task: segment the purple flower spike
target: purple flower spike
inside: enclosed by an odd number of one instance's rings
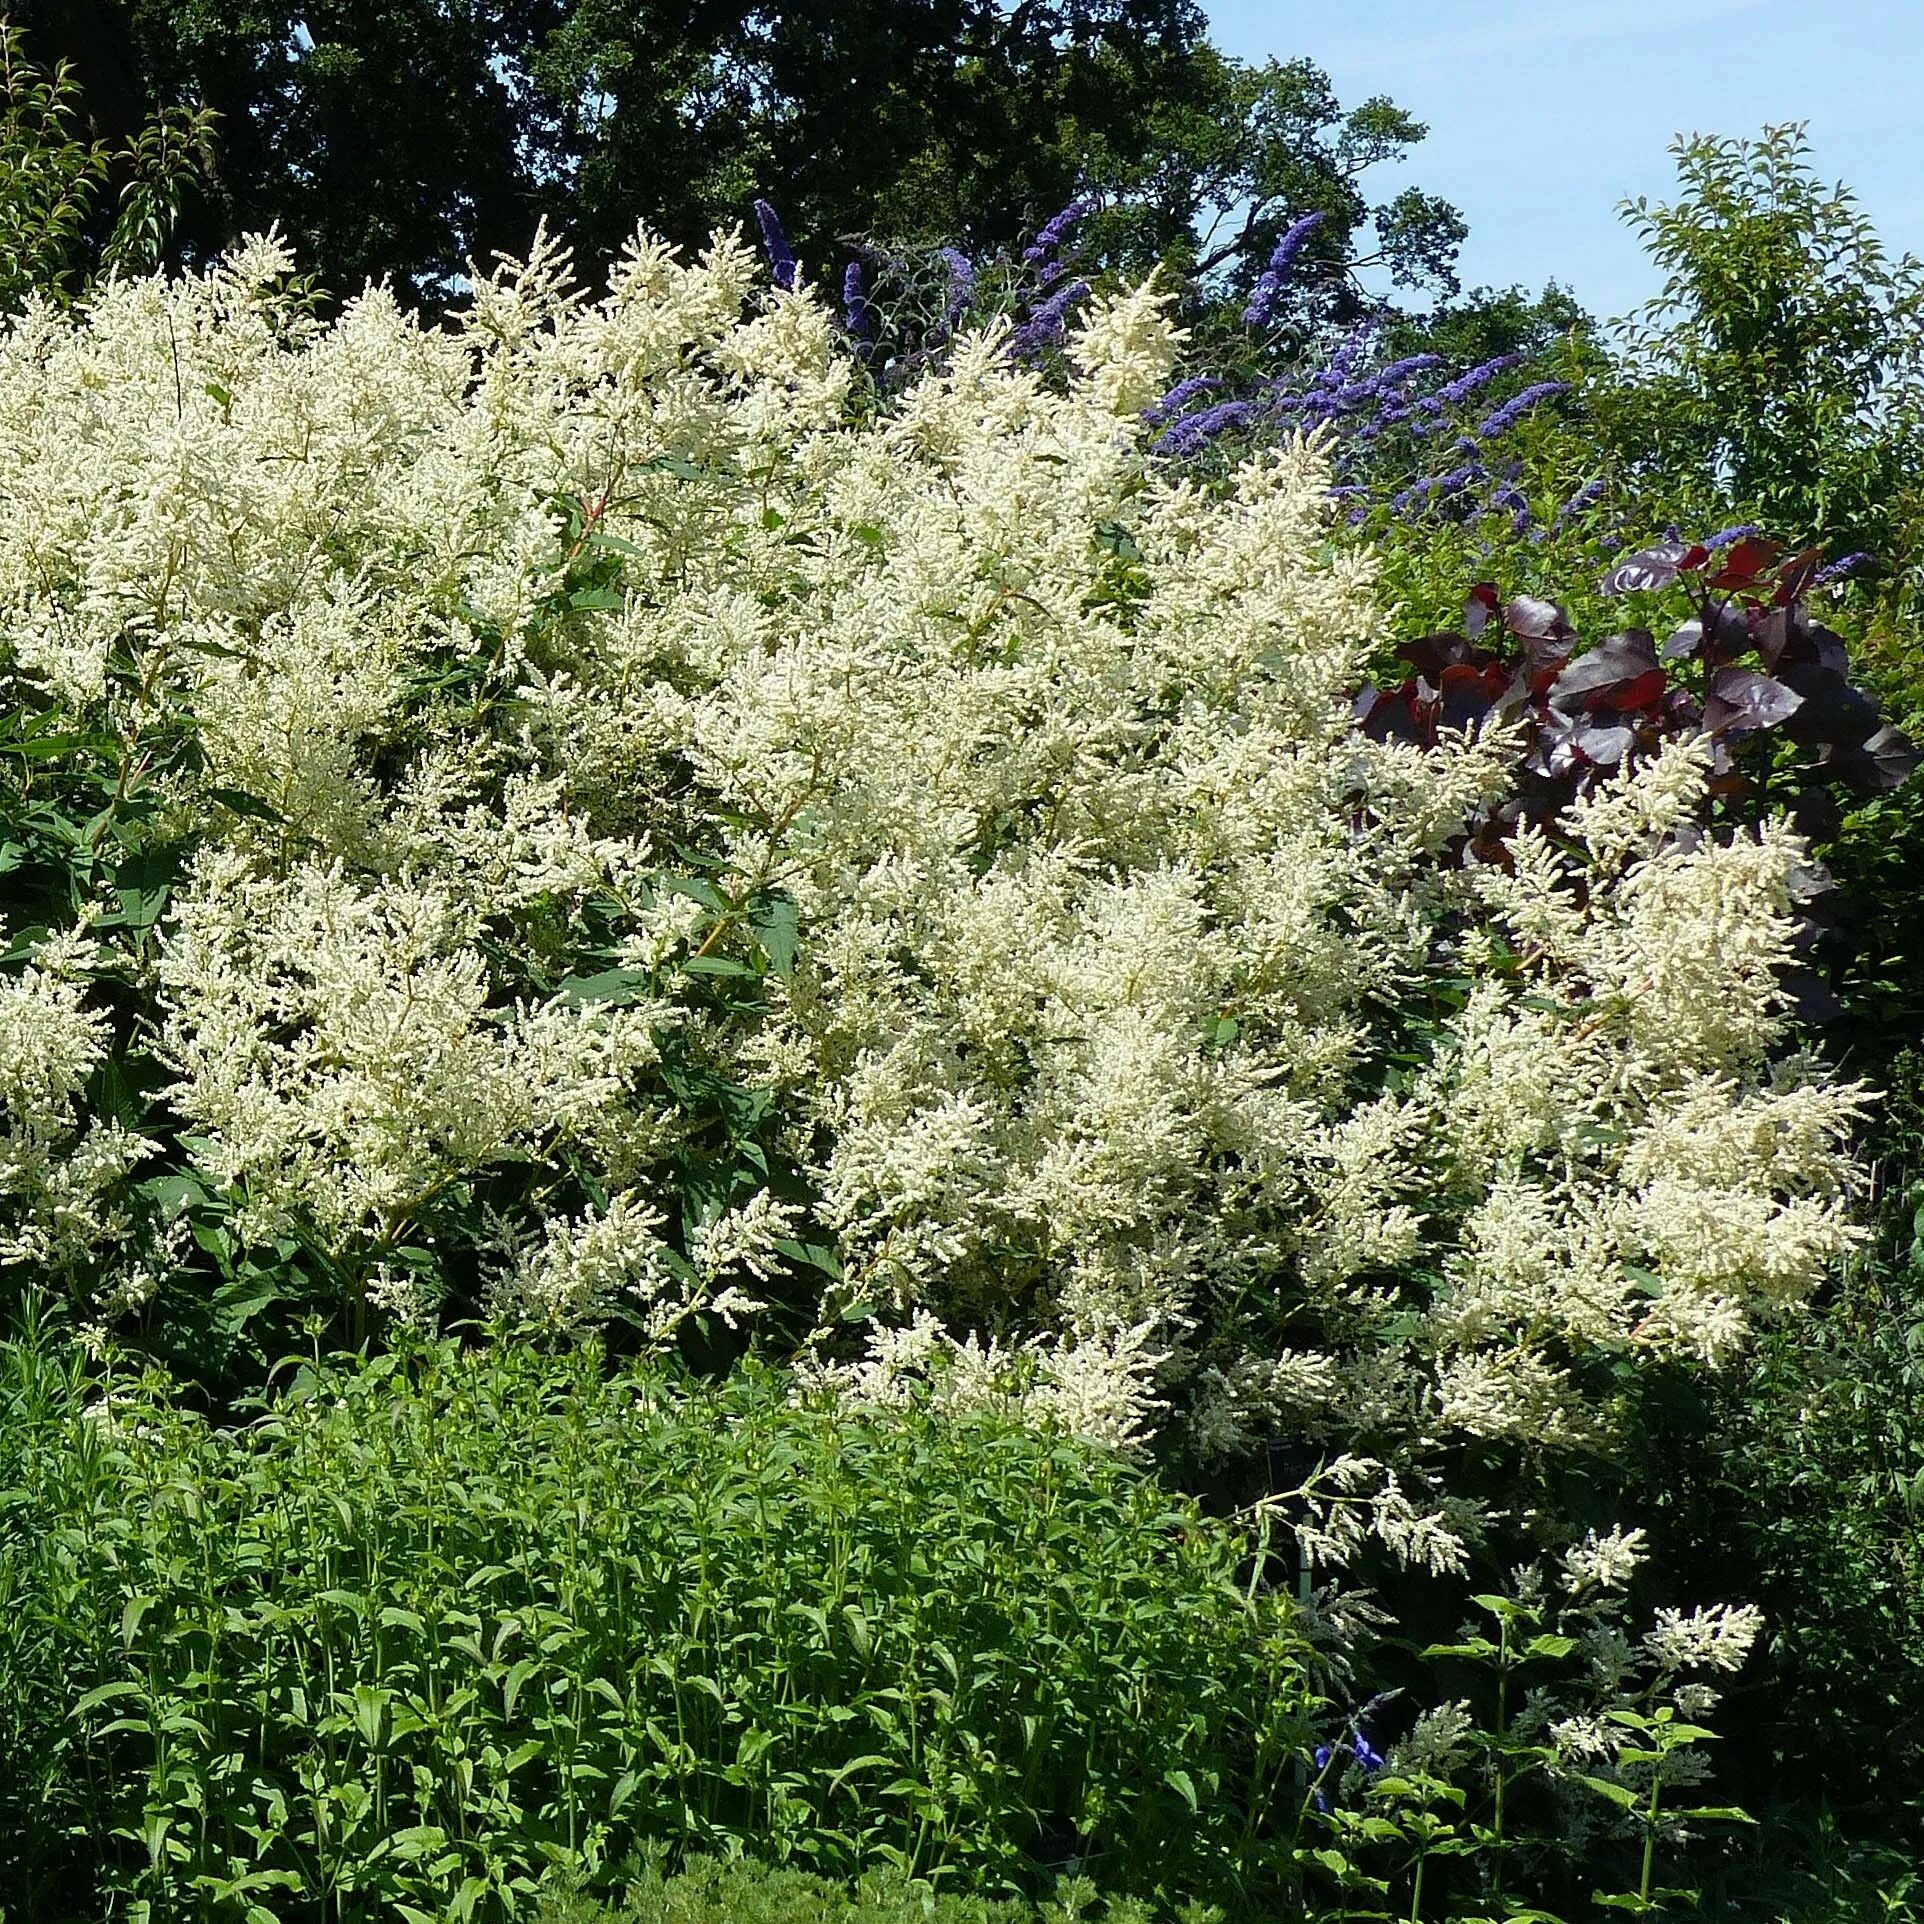
[[[1248,403],[1230,400],[1186,417],[1166,430],[1152,445],[1152,452],[1180,458],[1199,452],[1206,442],[1215,435],[1229,429],[1246,425],[1253,417],[1254,411]]]
[[[1512,352],[1483,363],[1441,387],[1424,404],[1428,412],[1439,412],[1444,406],[1458,405],[1502,374],[1521,364],[1525,357],[1521,352]]]
[[[1169,421],[1191,401],[1221,385],[1220,376],[1199,375],[1178,383],[1142,412],[1142,418],[1146,425],[1158,427]]]
[[[1062,338],[1067,309],[1090,294],[1087,281],[1077,280],[1063,287],[1033,309],[1027,321],[1011,336],[1008,351],[1015,358],[1028,358]]]
[[[1326,218],[1325,212],[1317,211],[1301,217],[1289,227],[1275,247],[1264,272],[1259,278],[1244,313],[1245,323],[1253,328],[1267,324],[1286,278],[1310,235]]]
[[[1093,197],[1078,197],[1063,208],[1044,225],[1022,256],[1025,265],[1039,266],[1050,258],[1079,223],[1096,209],[1097,203]]]
[[[794,289],[798,276],[798,265],[779,216],[774,207],[766,199],[757,198],[754,202],[754,210],[775,285],[785,291]]]
[[[946,246],[939,250],[938,256],[947,271],[948,282],[945,300],[945,319],[950,325],[973,300],[976,292],[976,269],[967,256],[952,246]]]
[[[864,290],[862,269],[859,262],[851,261],[844,270],[842,288],[844,325],[849,333],[864,341],[873,339],[874,325]]]
[[[1755,524],[1740,524],[1719,531],[1708,537],[1702,544],[1708,551],[1716,552],[1741,540],[1759,535],[1762,530]]]
[[[1869,565],[1871,558],[1868,552],[1849,553],[1823,568],[1813,577],[1811,585],[1815,587],[1828,586],[1855,574],[1861,569]]]
[[[1515,426],[1525,414],[1542,402],[1570,391],[1568,382],[1548,381],[1528,386],[1489,414],[1475,431],[1479,439],[1490,439],[1499,436]]]

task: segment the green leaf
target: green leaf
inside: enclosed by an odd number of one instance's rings
[[[1626,1810],[1638,1810],[1641,1806],[1641,1800],[1636,1793],[1622,1785],[1606,1779],[1582,1774],[1581,1781],[1615,1805]]]
[[[85,1693],[70,1706],[67,1715],[77,1717],[107,1702],[141,1694],[142,1686],[135,1682],[123,1680],[97,1686]]]
[[[785,897],[774,897],[757,911],[751,923],[756,939],[771,967],[778,976],[786,978],[792,974],[799,938],[798,908],[794,902]]]
[[[130,1597],[123,1607],[120,1620],[120,1634],[123,1651],[131,1651],[137,1636],[141,1622],[158,1601],[154,1596],[144,1594]]]
[[[629,968],[616,968],[588,977],[570,976],[559,985],[556,992],[559,999],[571,1006],[584,1006],[603,1003],[616,1005],[635,1002],[645,996],[649,981],[647,972]]]

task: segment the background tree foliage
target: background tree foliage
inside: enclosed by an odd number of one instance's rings
[[[65,62],[48,71],[32,62],[21,30],[0,19],[0,311],[10,310],[34,291],[64,299],[95,271],[147,270],[158,262],[188,185],[212,168],[212,118],[205,110],[167,109],[113,141],[89,133],[83,117],[79,83]]]
[[[381,276],[433,309],[468,262],[525,249],[540,218],[569,237],[587,260],[606,257],[642,220],[684,245],[745,217],[756,194],[776,202],[812,267],[855,236],[955,241],[973,249],[1004,247],[1077,193],[1100,193],[1108,207],[1091,241],[1108,264],[1139,267],[1158,257],[1246,286],[1290,219],[1317,208],[1327,216],[1315,245],[1327,262],[1378,261],[1401,283],[1447,289],[1464,223],[1449,205],[1414,189],[1372,208],[1359,177],[1420,141],[1423,126],[1381,97],[1347,112],[1312,62],[1241,64],[1210,46],[1194,0],[835,0],[774,9],[735,0],[339,0],[32,0],[21,16],[42,59],[71,58],[96,121],[112,135],[164,105],[207,106],[221,117],[218,188],[189,214],[182,238],[194,255],[276,221],[325,286],[343,294]]]

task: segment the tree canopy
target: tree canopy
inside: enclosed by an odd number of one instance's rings
[[[439,307],[471,261],[523,250],[541,219],[591,259],[605,258],[641,221],[684,245],[745,217],[758,194],[780,205],[807,264],[826,270],[855,235],[1005,247],[1076,194],[1099,194],[1104,212],[1088,237],[1107,263],[1140,267],[1163,257],[1239,291],[1252,283],[1290,220],[1322,211],[1313,247],[1331,265],[1378,261],[1400,284],[1449,291],[1462,220],[1445,202],[1411,188],[1373,207],[1361,176],[1418,143],[1424,127],[1383,97],[1346,109],[1312,61],[1240,63],[1211,46],[1195,0],[826,0],[800,8],[724,0],[31,0],[18,13],[36,58],[72,60],[96,126],[121,137],[165,107],[213,108],[221,131],[217,182],[180,228],[181,252],[202,259],[241,233],[277,224],[325,287],[342,294],[381,277],[423,307]]]

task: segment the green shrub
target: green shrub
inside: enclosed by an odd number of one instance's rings
[[[582,1900],[551,1901],[543,1910],[539,1924],[1076,1924],[1134,1924],[1146,1914],[1128,1899],[1104,1905],[1093,1897],[1084,1879],[1066,1880],[1055,1900],[1038,1908],[1027,1903],[938,1892],[893,1875],[871,1875],[852,1888],[797,1869],[706,1859],[693,1861],[679,1876],[647,1875],[613,1908]]]
[[[1288,1620],[1236,1585],[1237,1539],[1099,1450],[989,1421],[841,1415],[792,1403],[782,1378],[752,1374],[711,1390],[510,1349],[470,1353],[439,1341],[363,1365],[309,1364],[250,1428],[225,1432],[183,1412],[164,1378],[88,1380],[31,1342],[7,1350],[0,1406],[0,1528],[9,1604],[0,1637],[0,1880],[49,1893],[94,1867],[99,1892],[150,1900],[157,1920],[516,1916],[555,1866],[604,1891],[637,1849],[757,1854],[845,1876],[875,1864],[1009,1894],[1073,1857],[1118,1888],[1219,1891],[1260,1866],[1267,1794],[1302,1752],[1306,1695]]]

